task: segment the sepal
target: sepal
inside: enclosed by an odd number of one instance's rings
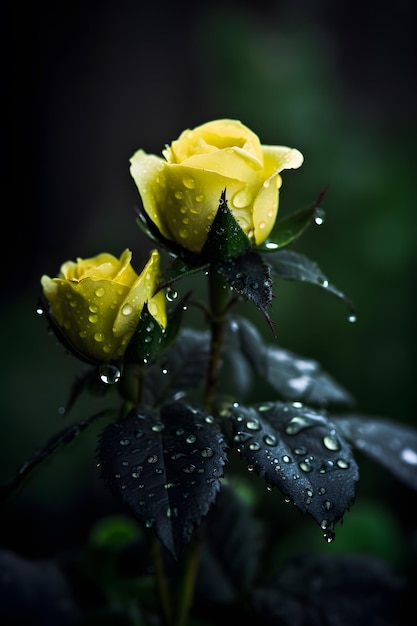
[[[287,246],[292,243],[302,235],[307,228],[313,224],[322,224],[325,216],[324,210],[320,207],[321,201],[325,192],[322,191],[315,202],[289,215],[277,220],[274,227],[267,240],[258,246],[258,249],[264,252],[269,252],[280,249]]]
[[[163,346],[165,331],[150,313],[147,304],[145,302],[138,324],[126,349],[124,356],[125,363],[146,364],[157,356]]]
[[[269,314],[268,309],[271,305],[273,296],[272,287],[272,281],[268,264],[265,263],[261,255],[253,250],[249,250],[235,258],[230,258],[216,264],[215,268],[226,280],[235,291],[255,303],[263,314],[273,332],[274,332],[273,323]]]
[[[202,257],[210,261],[223,261],[240,256],[251,248],[251,243],[248,237],[235,219],[228,206],[226,195],[226,189],[224,189],[219,200],[218,210],[212,224],[206,241],[201,252]]]

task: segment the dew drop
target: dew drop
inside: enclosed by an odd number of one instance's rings
[[[289,435],[293,435],[297,434],[304,429],[314,425],[316,421],[306,416],[295,416],[290,419],[285,429],[285,433]]]
[[[273,435],[266,435],[263,440],[264,440],[264,443],[269,446],[276,446],[277,444],[277,438]]]
[[[264,247],[269,250],[275,250],[279,248],[279,244],[276,243],[271,241],[267,241],[266,243],[265,241]]]
[[[233,441],[236,443],[243,443],[251,439],[252,437],[250,434],[245,432],[240,431],[233,437]]]
[[[302,461],[299,464],[300,469],[304,472],[307,473],[311,472],[313,469],[313,468],[309,459],[307,458]]]
[[[329,450],[333,451],[337,451],[341,449],[340,443],[336,437],[332,434],[328,434],[323,437],[323,443],[325,447]]]
[[[116,383],[120,380],[121,374],[120,368],[113,364],[105,363],[100,366],[99,371],[100,380],[105,384],[112,385]]]
[[[350,313],[347,319],[349,323],[355,323],[357,320],[357,315],[354,313]]]
[[[410,448],[405,448],[401,451],[400,455],[400,459],[404,462],[410,465],[417,465],[417,452],[414,450]]]
[[[243,189],[243,190],[237,193],[232,199],[232,203],[234,207],[239,208],[243,208],[247,206],[251,203],[252,199],[252,195],[250,193],[247,189]]]
[[[122,314],[126,316],[131,315],[132,311],[133,313],[133,308],[130,304],[126,303],[122,308]]]
[[[346,460],[339,458],[336,462],[337,467],[338,467],[341,469],[347,469],[349,468],[349,464]]]
[[[184,176],[183,181],[184,186],[189,189],[193,189],[195,186],[195,179],[190,176]]]
[[[178,296],[178,292],[174,289],[172,287],[168,287],[165,294],[167,301],[171,302],[175,300]]]
[[[315,212],[314,219],[315,224],[320,226],[321,225],[324,223],[326,215],[324,210],[320,208],[317,208]]]
[[[150,302],[149,300],[147,304],[149,312],[152,316],[156,316],[158,312],[158,308],[156,304],[156,303],[151,300]]]

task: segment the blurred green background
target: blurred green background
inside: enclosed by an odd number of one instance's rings
[[[6,286],[2,291],[2,436],[0,442],[0,475],[4,480],[64,425],[88,416],[107,405],[107,401],[84,398],[68,418],[58,414],[73,379],[84,367],[65,354],[36,312],[40,275],[55,275],[63,261],[108,251],[118,256],[128,246],[139,270],[150,246],[136,226],[134,208],[140,201],[129,173],[129,157],[139,148],[157,154],[183,130],[222,116],[239,119],[257,133],[263,143],[290,145],[302,151],[306,160],[300,170],[284,172],[280,201],[280,216],[313,202],[322,188],[329,186],[323,204],[327,216],[324,226],[309,229],[295,247],[317,262],[330,281],[355,302],[359,312],[357,324],[349,324],[343,303],[314,287],[291,282],[276,284],[273,315],[279,345],[316,360],[356,397],[359,411],[417,426],[414,407],[415,363],[416,196],[415,192],[416,88],[416,43],[411,1],[398,0],[388,11],[370,0],[349,2],[294,0],[153,4],[122,0],[117,2],[88,0],[57,3],[8,3],[9,41],[6,55],[5,126],[5,189],[2,232],[6,254]],[[84,540],[93,520],[114,507],[100,483],[94,457],[99,424],[36,471],[30,482],[2,508],[2,544],[29,555],[50,554]],[[346,543],[349,549],[362,549],[386,518],[393,534],[382,534],[379,551],[399,545],[415,534],[408,511],[416,494],[394,481],[386,471],[362,458],[362,469],[357,501],[335,541],[349,530],[349,516],[366,516],[352,548],[352,537]],[[277,511],[321,537],[313,521],[290,515],[277,494]],[[248,304],[249,315],[268,337],[270,332],[260,313]],[[201,323],[190,314],[189,323]]]

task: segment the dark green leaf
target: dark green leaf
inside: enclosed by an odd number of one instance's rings
[[[267,261],[270,265],[272,274],[284,279],[309,283],[319,287],[330,293],[343,301],[349,310],[349,321],[356,321],[357,312],[355,307],[345,294],[330,283],[317,264],[309,259],[303,254],[289,250],[279,250],[274,252],[269,252],[267,256]]]
[[[207,239],[201,252],[202,257],[210,261],[226,260],[240,255],[251,248],[251,244],[249,239],[236,220],[228,207],[225,188],[221,195],[217,212],[214,220],[211,226]]]
[[[332,418],[339,432],[356,448],[375,461],[379,463],[410,488],[417,490],[417,431],[409,426],[399,424],[384,418],[360,415],[356,414],[345,415]]]
[[[402,609],[407,601],[407,591],[405,581],[383,560],[367,555],[333,555],[321,553],[312,555],[304,554],[292,559],[265,587],[255,589],[251,596],[251,605],[256,614],[252,621],[266,626],[353,626],[391,626],[410,623],[401,619]]]
[[[69,426],[61,430],[52,437],[49,440],[41,449],[37,450],[31,459],[23,463],[18,470],[14,478],[7,482],[0,485],[0,498],[2,499],[7,497],[16,490],[31,473],[36,468],[47,458],[54,453],[63,445],[69,444],[99,418],[107,416],[114,416],[114,411],[104,410],[96,414]]]
[[[220,479],[226,459],[226,445],[220,430],[212,417],[203,411],[178,402],[163,406],[160,412],[150,409],[134,409],[126,418],[107,427],[100,438],[98,456],[102,469],[102,475],[108,487],[132,508],[137,517],[145,526],[152,530],[175,559],[181,556],[184,548],[191,540],[194,529],[198,527],[214,502],[220,487]]]
[[[318,412],[299,403],[289,403],[271,402],[250,407],[232,406],[230,410],[233,444],[248,465],[259,477],[263,477],[271,487],[276,487],[302,511],[310,514],[322,528],[325,538],[330,542],[334,537],[334,525],[342,517],[354,499],[356,483],[359,477],[358,468],[349,446],[338,433],[334,425],[323,412]]]
[[[323,407],[330,405],[352,405],[353,399],[350,393],[325,372],[317,361],[305,358],[295,353],[271,344],[266,344],[257,328],[243,317],[233,317],[230,322],[226,336],[226,352],[229,345],[240,350],[257,374],[262,377],[283,400],[297,400],[312,405]]]
[[[0,550],[0,570],[2,574],[2,581],[0,587],[0,614],[2,626],[9,626],[27,625],[36,626],[73,626],[79,622],[80,616],[80,610],[75,600],[72,585],[67,573],[58,560],[54,561],[51,557],[36,558],[32,556],[27,558],[4,548]]]
[[[305,208],[299,210],[277,221],[272,232],[266,241],[257,248],[261,251],[272,252],[282,248],[292,243],[312,224],[324,219],[324,212],[315,202]]]
[[[235,258],[231,258],[216,265],[216,269],[226,280],[235,291],[254,302],[263,314],[274,333],[273,323],[270,317],[268,310],[272,303],[272,281],[270,275],[269,267],[263,260],[260,254],[251,250]]]
[[[146,376],[143,382],[143,403],[151,405],[156,405],[171,399],[186,396],[191,392],[195,392],[201,389],[205,378],[209,360],[210,348],[210,333],[206,331],[199,331],[185,327],[179,334],[176,343],[163,354],[163,360],[148,368]]]
[[[192,275],[205,270],[209,268],[209,263],[204,262],[198,255],[194,257],[182,255],[180,256],[176,256],[171,264],[164,273],[164,280],[159,289],[169,289],[170,286],[178,280]]]

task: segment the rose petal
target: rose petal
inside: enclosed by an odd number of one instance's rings
[[[130,172],[139,191],[145,211],[149,217],[165,238],[172,239],[169,231],[166,225],[164,210],[167,204],[165,180],[164,171],[166,163],[163,159],[154,155],[147,154],[143,150],[139,150],[134,154],[130,160]]]

